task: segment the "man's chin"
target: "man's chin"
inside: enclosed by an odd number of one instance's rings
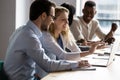
[[[87,18],[88,21],[91,21],[93,19],[91,18]]]
[[[47,31],[48,27],[47,25],[42,24],[41,27],[42,32],[43,31]]]

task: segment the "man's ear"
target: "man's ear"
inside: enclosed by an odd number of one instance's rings
[[[41,16],[42,20],[45,20],[47,16],[47,15],[44,11]]]

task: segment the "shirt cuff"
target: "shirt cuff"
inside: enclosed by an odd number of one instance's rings
[[[79,65],[78,61],[68,61],[71,63],[70,66],[71,69],[79,67]]]

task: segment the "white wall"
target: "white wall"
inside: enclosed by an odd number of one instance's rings
[[[24,24],[28,21],[29,14],[29,10],[30,4],[31,4],[33,0],[0,0],[0,59],[4,59],[6,51],[8,44],[8,40],[10,36],[16,28],[17,27],[18,27]]]
[[[62,3],[67,3],[73,5],[76,8],[76,16],[80,16],[80,10],[82,10],[80,9],[80,2],[81,2],[81,0],[49,0],[55,2],[57,5],[61,5]],[[77,4],[76,4],[77,3]],[[76,7],[77,7],[77,8]]]
[[[54,2],[58,5],[61,5],[63,3],[67,3],[73,5],[75,8],[76,6],[76,0],[49,0]]]
[[[31,4],[33,0],[16,0],[16,28],[17,28],[23,25],[24,23],[25,25],[28,20],[29,18],[29,9]]]
[[[9,37],[14,30],[15,28],[15,0],[0,0],[0,59],[4,59],[5,54],[6,50],[6,49],[8,42]]]

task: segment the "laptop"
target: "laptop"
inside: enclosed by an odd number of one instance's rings
[[[117,39],[118,40],[114,40],[116,41],[116,45],[117,47],[116,46],[117,52],[116,50],[115,55],[120,56],[120,40]],[[118,38],[120,39],[120,37]]]
[[[115,59],[115,55],[116,47],[117,47],[115,43],[113,45],[112,43],[110,50],[110,54],[109,55],[105,55],[102,57],[97,58],[99,57],[94,58],[96,57],[94,57],[90,60],[89,61],[92,66],[99,67],[106,67],[110,65],[114,60]],[[109,52],[108,51],[108,53],[109,53]]]

